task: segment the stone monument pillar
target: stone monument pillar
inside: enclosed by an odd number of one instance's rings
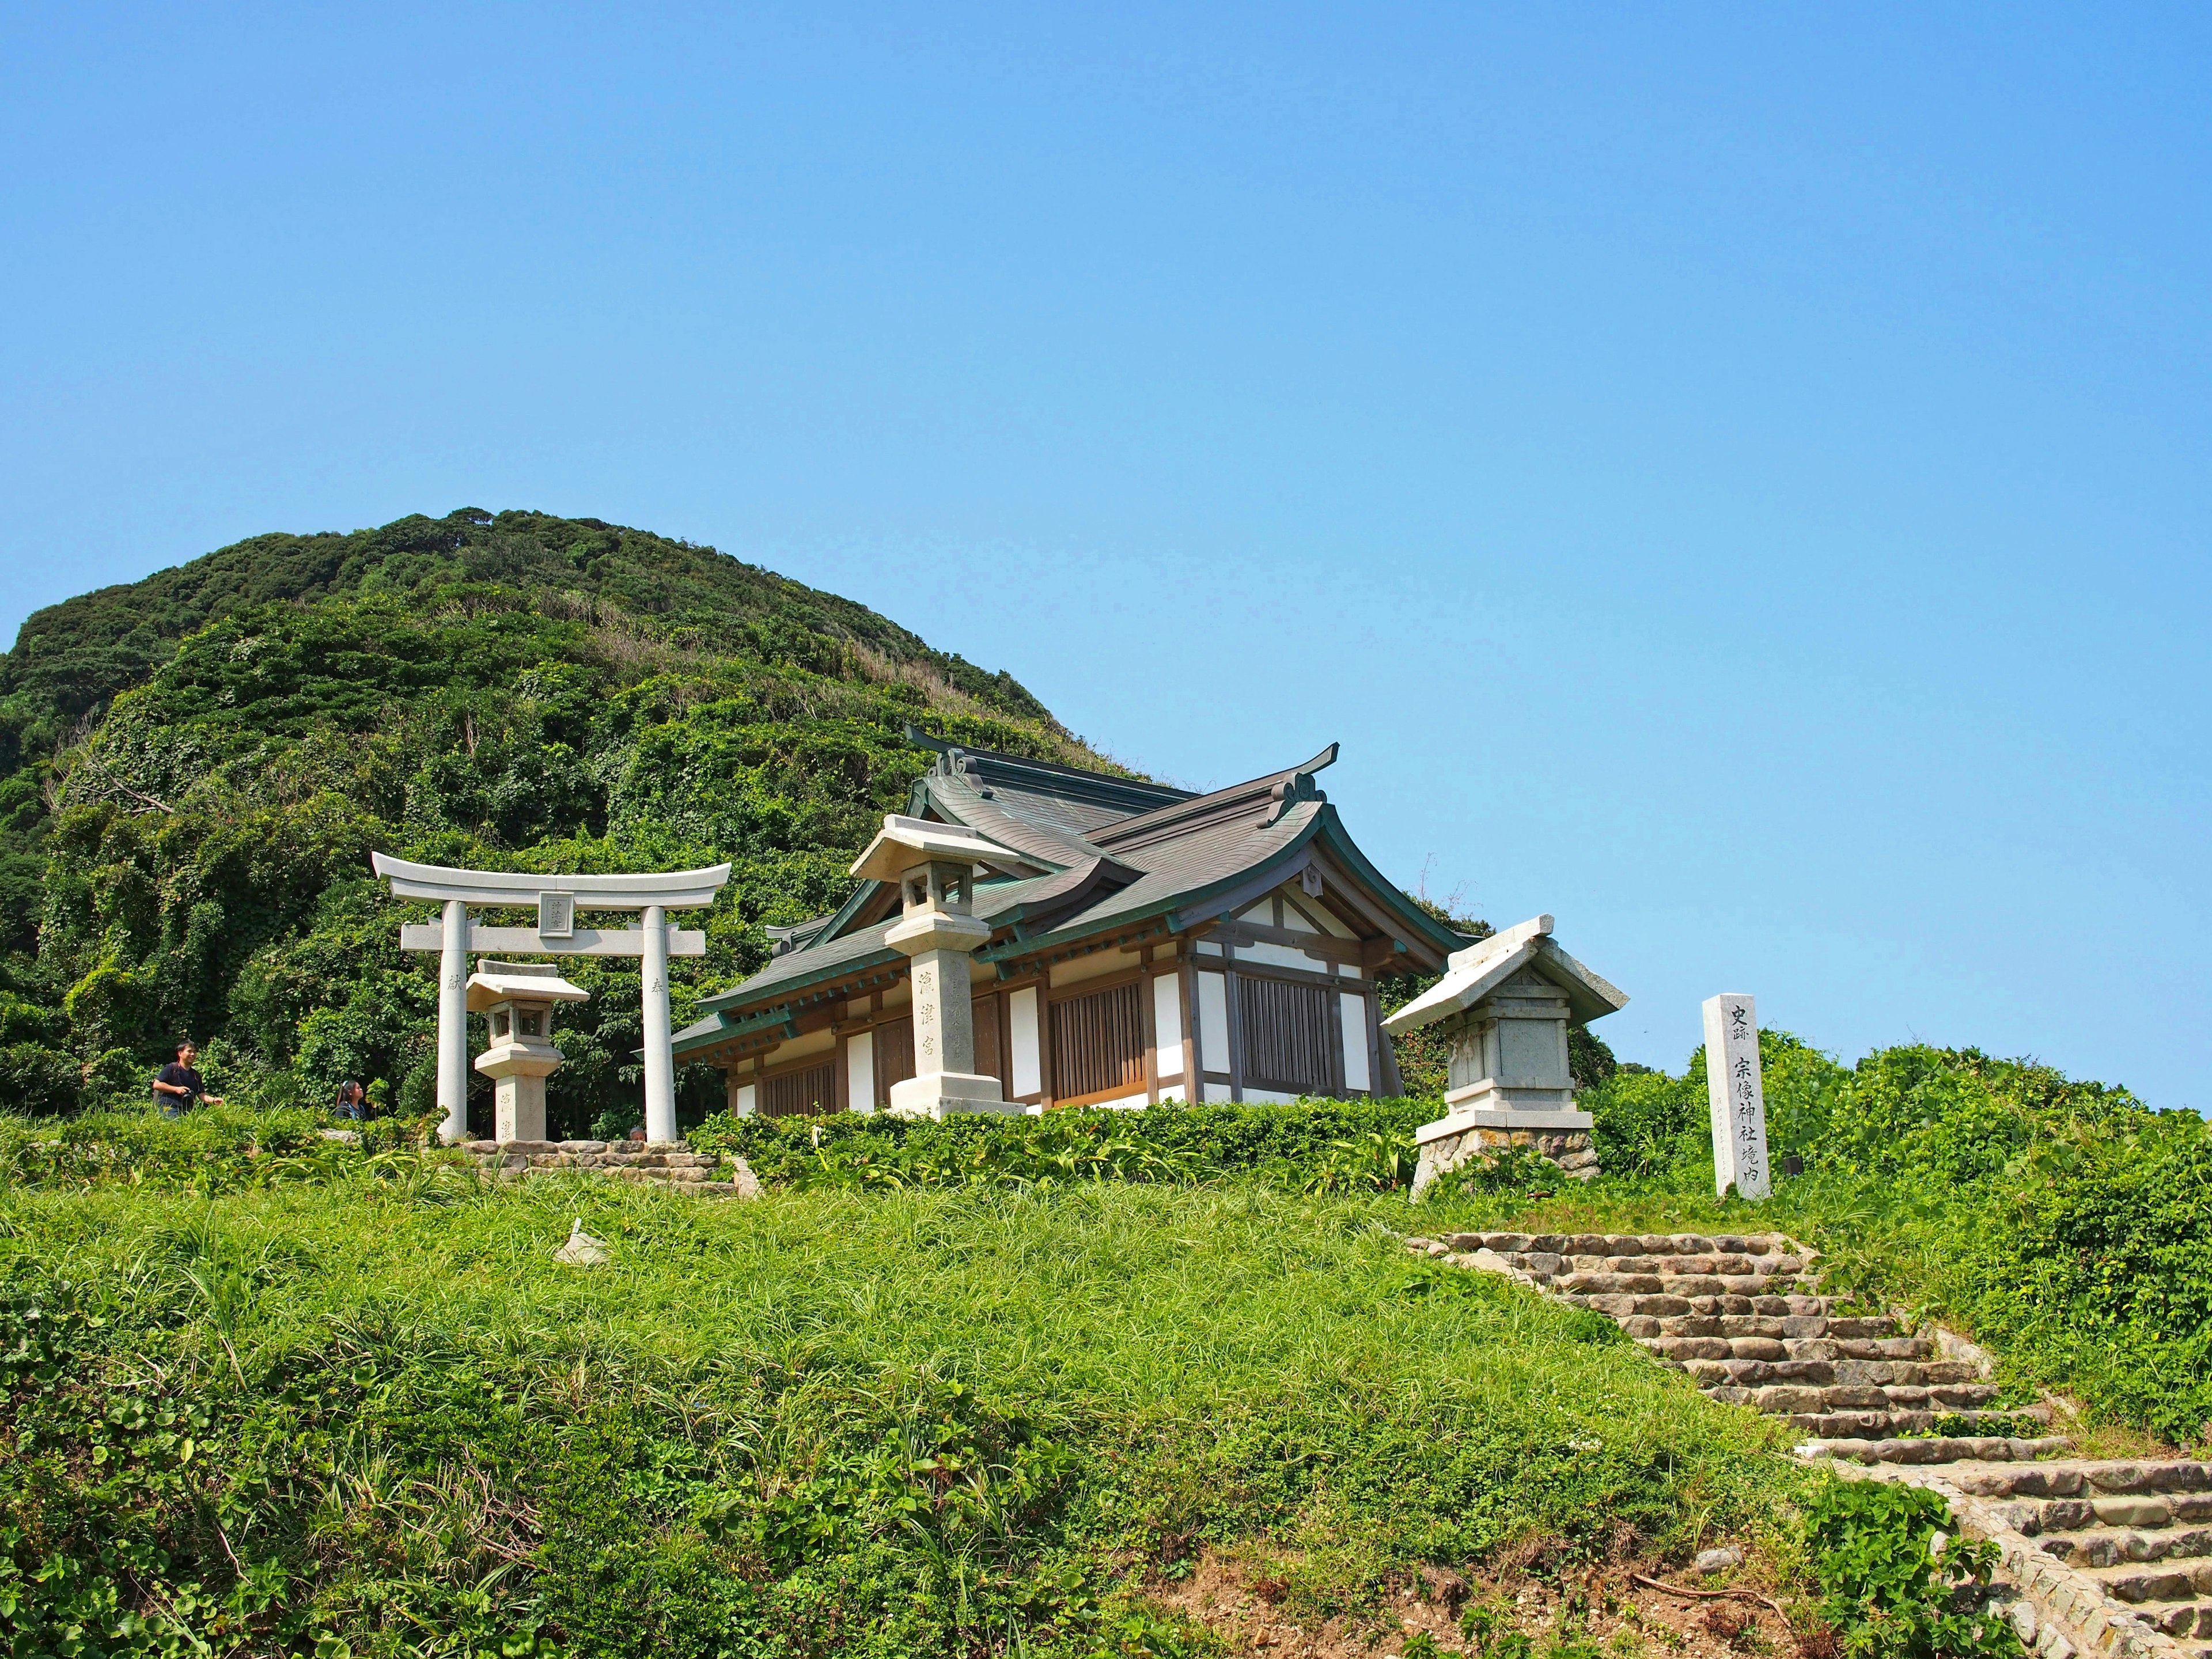
[[[1723,994],[1703,1003],[1711,1134],[1715,1157],[1717,1193],[1724,1196],[1731,1184],[1744,1199],[1765,1199],[1771,1190],[1755,999],[1743,994]]]
[[[906,868],[902,877],[902,919],[884,935],[887,945],[909,956],[915,1077],[891,1085],[888,1109],[892,1115],[937,1118],[964,1112],[1021,1113],[1022,1106],[1005,1102],[999,1079],[975,1073],[970,968],[974,951],[990,938],[991,927],[971,915],[971,867],[968,863],[933,860]]]
[[[556,1002],[588,1000],[588,993],[561,978],[556,967],[486,960],[467,981],[468,1009],[487,1016],[490,1046],[474,1061],[475,1068],[495,1079],[495,1139],[501,1142],[546,1139],[545,1079],[562,1065],[564,1056],[550,1042],[552,1011]]]

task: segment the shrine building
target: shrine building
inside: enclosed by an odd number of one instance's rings
[[[1362,855],[1315,781],[1337,746],[1298,766],[1205,795],[908,734],[938,757],[857,865],[862,884],[836,914],[774,933],[776,952],[759,974],[700,1003],[705,1018],[674,1036],[674,1060],[721,1067],[733,1111],[772,1115],[888,1109],[916,1096],[915,974],[922,974],[925,1073],[935,1070],[937,1029],[977,1103],[951,1109],[1025,1111],[1190,1100],[1266,1102],[1401,1093],[1391,1048],[1378,1023],[1376,975],[1437,972],[1471,940],[1430,916]],[[941,1013],[940,964],[966,968],[973,1042]]]

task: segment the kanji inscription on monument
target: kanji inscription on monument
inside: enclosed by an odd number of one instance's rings
[[[1712,1142],[1715,1154],[1717,1192],[1724,1194],[1731,1184],[1747,1200],[1768,1197],[1771,1186],[1755,999],[1747,994],[1723,993],[1703,1004]]]

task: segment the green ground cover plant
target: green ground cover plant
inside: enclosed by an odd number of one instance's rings
[[[1752,1526],[1800,1477],[1765,1454],[1771,1426],[1714,1406],[1572,1310],[1409,1259],[1386,1228],[1401,1198],[1296,1195],[1251,1179],[1200,1185],[1091,1182],[1018,1190],[800,1191],[758,1205],[708,1206],[564,1177],[491,1188],[462,1175],[410,1181],[367,1164],[325,1180],[206,1194],[106,1181],[73,1191],[14,1189],[1,1212],[0,1613],[15,1653],[1175,1653],[1204,1643],[1147,1613],[1127,1588],[1184,1570],[1204,1546],[1270,1534],[1299,1563],[1293,1593],[1318,1613],[1361,1610],[1391,1571],[1425,1559],[1470,1561],[1516,1536],[1553,1536],[1571,1559]],[[549,1260],[575,1217],[613,1247],[606,1268],[564,1271]]]
[[[1995,1544],[1950,1536],[1948,1511],[1942,1498],[1923,1489],[1885,1482],[1829,1479],[1815,1487],[1804,1504],[1804,1540],[1821,1592],[1821,1611],[1841,1659],[1943,1659],[2018,1655],[2021,1645],[1989,1594],[1997,1553]]]

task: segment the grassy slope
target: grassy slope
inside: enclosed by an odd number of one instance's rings
[[[46,1306],[54,1386],[15,1395],[16,1456],[0,1462],[0,1514],[16,1566],[75,1558],[146,1608],[172,1600],[216,1651],[296,1645],[336,1632],[357,1652],[555,1644],[574,1652],[927,1652],[1177,1650],[1114,1589],[1188,1562],[1202,1544],[1270,1534],[1292,1558],[1292,1603],[1314,1613],[1370,1606],[1387,1574],[1421,1559],[1465,1564],[1514,1535],[1559,1533],[1595,1553],[1638,1536],[1680,1545],[1757,1517],[1786,1474],[1757,1455],[1773,1431],[1709,1404],[1590,1318],[1496,1285],[1412,1265],[1377,1221],[1404,1222],[1401,1200],[1298,1199],[1254,1182],[1177,1188],[1104,1184],[1020,1194],[785,1194],[761,1205],[705,1206],[579,1182],[487,1192],[407,1170],[216,1198],[115,1190],[10,1196],[0,1215],[0,1269],[17,1339],[27,1304]],[[575,1216],[615,1249],[606,1269],[562,1271],[547,1260]],[[68,1301],[99,1324],[52,1316]],[[204,1423],[160,1420],[202,1406]]]

